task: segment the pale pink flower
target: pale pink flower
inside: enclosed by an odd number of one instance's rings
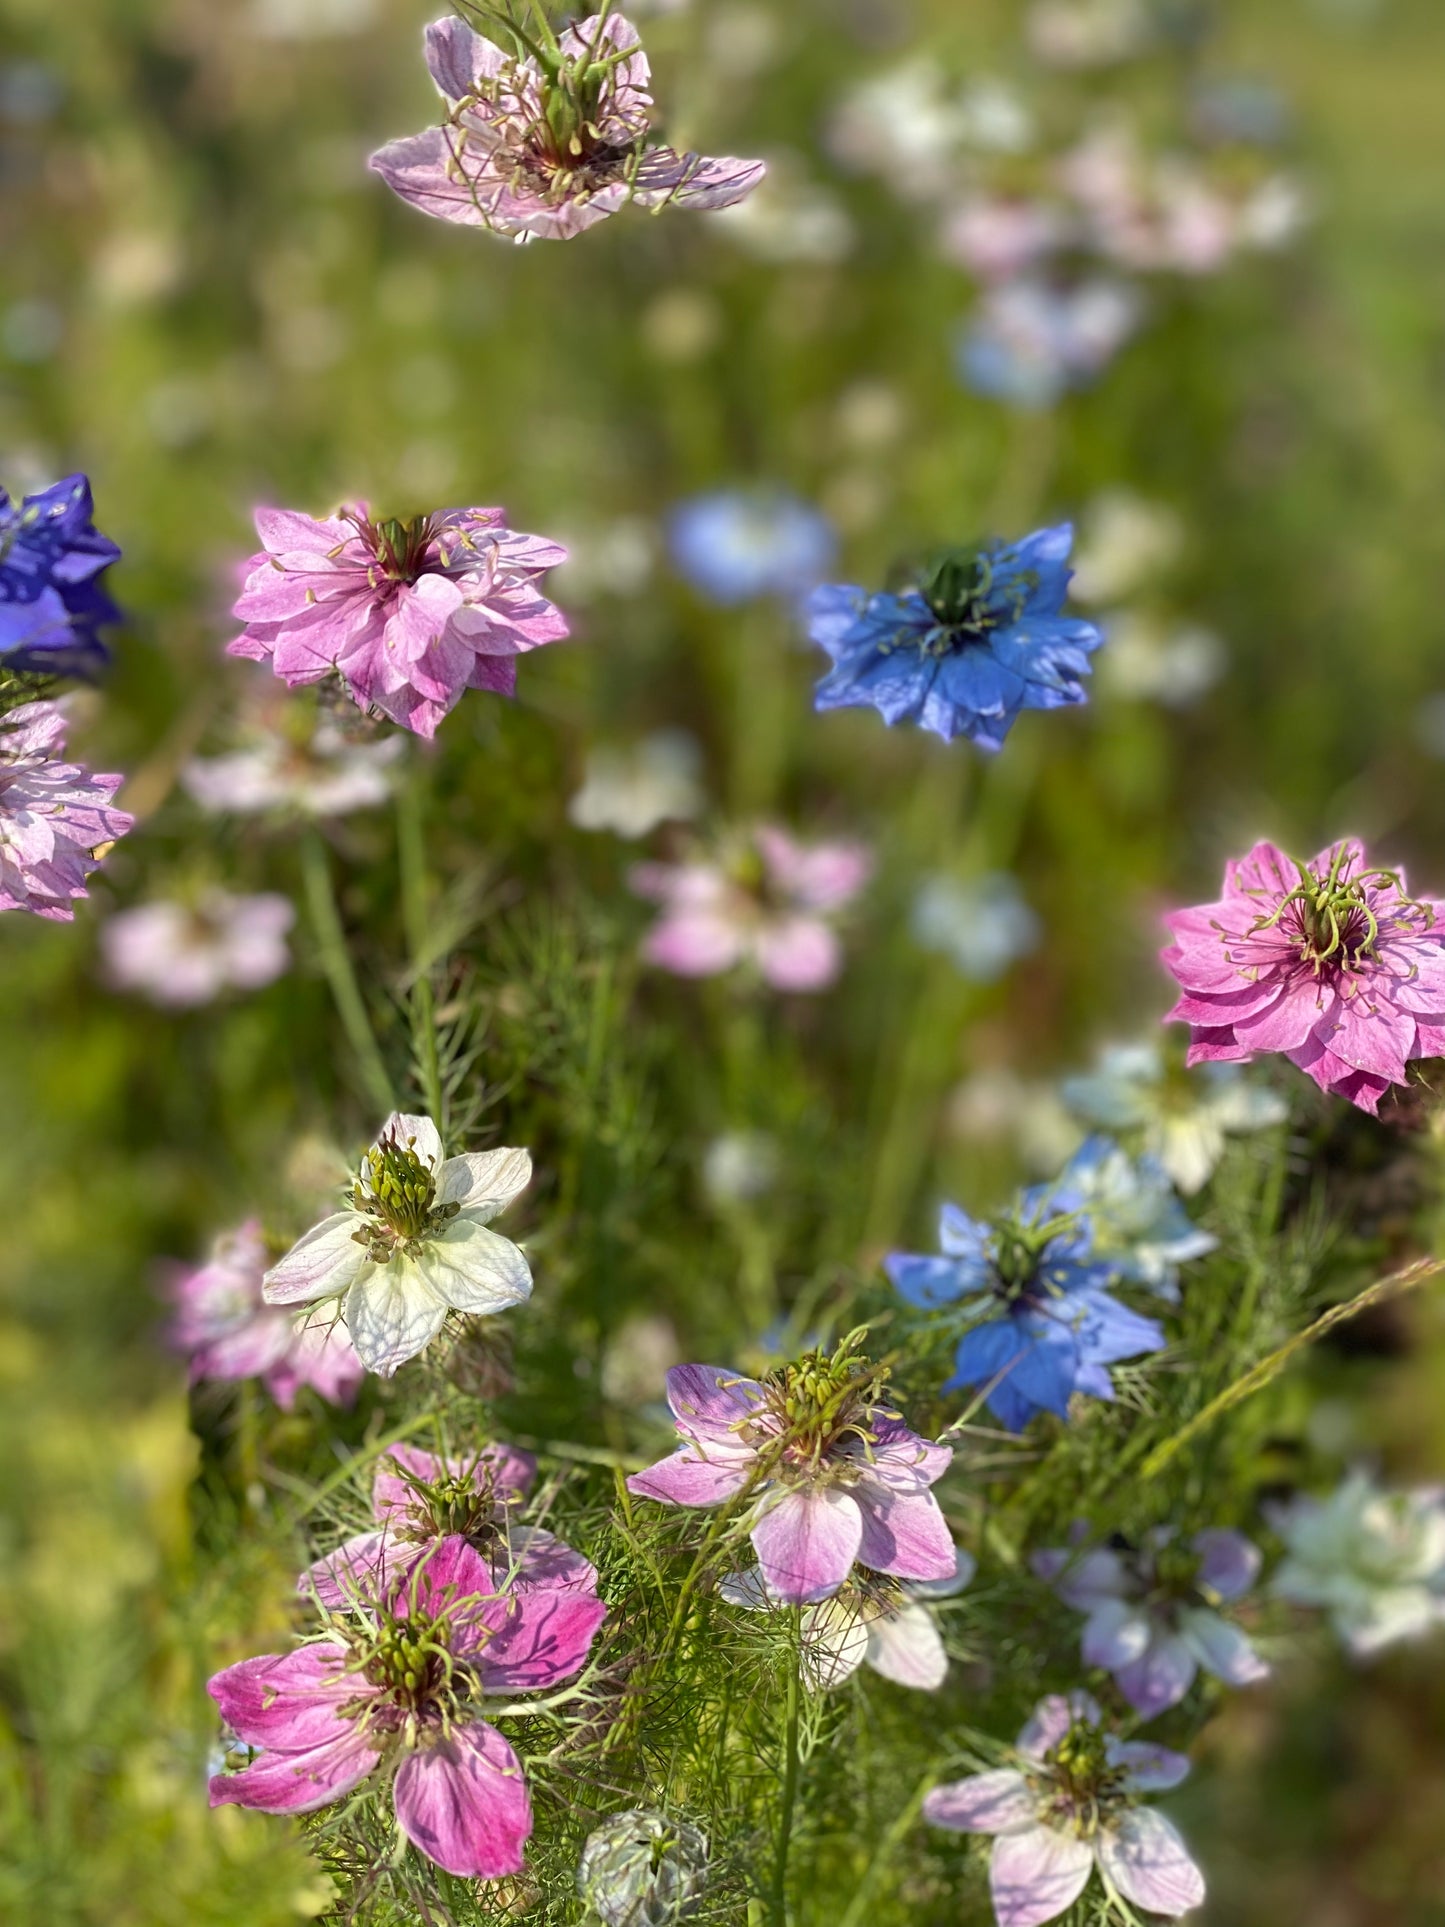
[[[649,141],[651,72],[635,27],[619,13],[594,14],[525,57],[506,51],[450,16],[426,28],[427,65],[447,107],[444,125],[391,143],[372,156],[370,165],[397,194],[428,215],[518,238],[571,238],[634,201],[644,207],[721,208],[742,200],[765,175],[764,162],[683,154]]]
[[[138,992],[162,1007],[188,1008],[206,1004],[228,989],[254,990],[272,982],[289,968],[291,958],[285,939],[296,915],[290,900],[273,892],[241,897],[213,888],[190,903],[168,900],[155,901],[113,914],[102,926],[100,939],[107,978],[115,988]]]
[[[700,859],[677,865],[650,863],[634,866],[628,881],[635,894],[659,903],[663,913],[643,943],[646,959],[681,976],[710,976],[747,964],[776,989],[804,992],[822,990],[840,974],[843,952],[831,920],[859,893],[872,871],[872,856],[866,848],[850,841],[805,846],[777,826],[761,825],[735,839],[713,860]]]
[[[332,721],[322,720],[304,735],[282,728],[255,729],[245,746],[214,757],[192,759],[182,771],[182,783],[190,795],[207,811],[246,815],[294,813],[327,819],[385,803],[392,789],[392,766],[404,748],[404,738],[391,734],[365,742],[352,741]]]
[[[80,766],[62,761],[67,721],[59,704],[46,701],[23,704],[0,717],[0,912],[19,909],[50,920],[73,920],[72,900],[88,896],[85,881],[107,846],[133,828],[133,816],[110,805],[124,778],[118,775],[94,775]]]
[[[363,503],[322,521],[294,511],[258,507],[254,521],[265,548],[250,560],[244,589],[232,612],[247,625],[228,653],[268,663],[291,688],[337,675],[354,701],[428,738],[469,687],[514,694],[517,656],[568,634],[566,617],[539,592],[541,576],[567,558],[561,545],[508,529],[502,509],[456,509],[400,521],[372,522]]]
[[[879,1384],[863,1361],[849,1356],[846,1344],[831,1359],[812,1353],[759,1382],[717,1367],[678,1366],[667,1372],[667,1393],[683,1449],[627,1480],[629,1491],[675,1505],[706,1508],[749,1494],[748,1514],[762,1582],[780,1601],[807,1603],[827,1598],[844,1584],[857,1561],[880,1573],[911,1580],[948,1579],[957,1573],[956,1549],[931,1487],[949,1467],[953,1451],[915,1435],[881,1399]]]
[[[1282,1052],[1325,1091],[1343,1096],[1372,1115],[1391,1084],[1406,1082],[1408,1060],[1445,1054],[1445,903],[1408,896],[1403,872],[1369,867],[1361,843],[1347,838],[1302,864],[1264,840],[1226,868],[1222,899],[1176,912],[1164,918],[1174,940],[1160,955],[1183,992],[1165,1021],[1183,1021],[1192,1027],[1187,1062],[1246,1061],[1259,1052]]]
[[[378,1464],[371,1492],[376,1529],[353,1536],[311,1565],[298,1581],[298,1590],[334,1611],[388,1595],[442,1538],[456,1535],[466,1539],[492,1568],[499,1586],[596,1590],[598,1574],[589,1562],[545,1529],[519,1524],[514,1520],[536,1477],[536,1461],[530,1453],[496,1442],[467,1455],[442,1458],[406,1444],[392,1446]]]
[[[176,1313],[170,1331],[171,1344],[187,1358],[191,1383],[259,1378],[283,1410],[291,1410],[300,1387],[311,1386],[326,1402],[350,1405],[366,1373],[343,1328],[267,1306],[262,1297],[262,1280],[269,1256],[260,1223],[253,1219],[217,1239],[207,1265],[179,1272],[170,1286]]]
[[[260,1752],[243,1770],[211,1778],[210,1804],[233,1803],[271,1813],[304,1813],[334,1803],[371,1778],[388,1780],[399,1830],[426,1856],[460,1878],[495,1879],[519,1872],[532,1823],[529,1793],[517,1754],[488,1718],[488,1696],[537,1692],[572,1678],[582,1668],[607,1608],[594,1594],[576,1589],[498,1591],[494,1571],[462,1537],[444,1538],[409,1574],[393,1597],[346,1621],[333,1621],[326,1637],[289,1653],[248,1659],[213,1676],[207,1688],[239,1742]]]
[[[1006,281],[1033,269],[1072,239],[1074,224],[1065,210],[1041,199],[977,191],[969,194],[947,211],[940,233],[940,246],[945,256],[982,280]]]
[[[1039,1927],[1071,1909],[1097,1866],[1108,1889],[1147,1913],[1176,1919],[1204,1901],[1203,1877],[1171,1822],[1138,1802],[1138,1796],[1175,1787],[1189,1774],[1189,1760],[1158,1745],[1120,1740],[1105,1729],[1100,1706],[1087,1692],[1043,1698],[1016,1743],[1021,1766],[984,1772],[934,1789],[924,1798],[923,1817],[931,1824],[956,1831],[994,1835],[989,1883],[998,1927]]]

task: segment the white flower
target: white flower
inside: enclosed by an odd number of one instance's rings
[[[1092,1256],[1115,1267],[1116,1275],[1149,1289],[1170,1301],[1178,1300],[1180,1266],[1212,1252],[1219,1241],[1189,1220],[1162,1165],[1148,1153],[1134,1160],[1108,1137],[1094,1135],[1075,1152],[1050,1189],[1060,1209],[1084,1209],[1093,1235]]]
[[[369,743],[350,742],[334,724],[322,722],[303,746],[272,730],[252,745],[212,758],[191,760],[182,773],[183,786],[202,807],[217,813],[253,814],[291,809],[314,816],[337,816],[385,802],[392,786],[388,768],[404,750],[404,739],[396,733]]]
[[[947,955],[963,977],[982,983],[999,979],[1014,961],[1030,953],[1038,944],[1043,928],[1037,915],[1027,903],[1015,879],[1004,873],[991,873],[967,880],[939,874],[924,881],[914,901],[910,922],[913,934],[920,945]]]
[[[1096,496],[1085,511],[1079,544],[1073,559],[1074,574],[1068,588],[1071,598],[1094,605],[1118,602],[1173,566],[1183,549],[1183,527],[1172,509],[1123,489],[1109,489]]]
[[[702,1177],[704,1191],[713,1204],[726,1207],[753,1201],[766,1195],[778,1180],[781,1162],[780,1150],[776,1139],[766,1133],[755,1131],[735,1131],[722,1134],[710,1142],[703,1156]]]
[[[1271,1510],[1271,1521],[1288,1551],[1273,1578],[1272,1591],[1288,1601],[1327,1609],[1337,1633],[1356,1656],[1365,1657],[1398,1640],[1420,1635],[1445,1619],[1445,1491],[1435,1487],[1393,1492],[1380,1490],[1367,1474],[1356,1472],[1326,1499],[1301,1495]]]
[[[735,205],[702,216],[752,257],[772,264],[800,261],[830,264],[843,260],[854,247],[854,226],[845,208],[827,189],[806,178],[806,163],[794,154],[785,152],[768,155],[768,173],[759,189]]]
[[[298,1305],[342,1298],[342,1314],[356,1351],[369,1370],[388,1377],[434,1338],[452,1310],[476,1317],[498,1312],[529,1297],[532,1281],[527,1259],[516,1245],[485,1228],[529,1183],[532,1163],[528,1151],[509,1148],[443,1159],[439,1132],[430,1118],[392,1113],[363,1161],[353,1189],[353,1208],[332,1214],[307,1233],[265,1276],[263,1294],[268,1303]]]
[[[1105,618],[1109,646],[1101,660],[1101,668],[1106,668],[1105,687],[1127,700],[1154,700],[1171,709],[1188,709],[1213,687],[1227,668],[1228,652],[1222,639],[1211,629],[1196,623],[1170,624],[1137,611],[1120,611]]]
[[[1178,1072],[1168,1069],[1160,1049],[1147,1043],[1107,1045],[1098,1055],[1094,1072],[1063,1079],[1060,1092],[1069,1109],[1084,1120],[1109,1130],[1139,1130],[1142,1150],[1155,1157],[1180,1191],[1188,1195],[1198,1192],[1223,1157],[1226,1135],[1252,1133],[1284,1122],[1288,1106],[1278,1094],[1251,1081],[1240,1066],[1217,1062]]]
[[[954,1576],[934,1581],[899,1580],[858,1567],[837,1593],[803,1609],[800,1625],[801,1666],[804,1677],[815,1690],[830,1690],[841,1685],[864,1664],[895,1683],[923,1690],[938,1690],[946,1676],[948,1660],[935,1620],[921,1601],[955,1595],[971,1582],[976,1566],[971,1554],[959,1548]],[[782,1611],[783,1603],[767,1588],[758,1567],[726,1577],[718,1590],[724,1601],[751,1611]]]
[[[629,840],[641,838],[664,821],[691,819],[697,815],[703,801],[698,781],[699,751],[696,741],[683,730],[658,731],[628,749],[598,747],[588,754],[583,785],[570,800],[568,815],[577,827],[591,831],[609,830]]]

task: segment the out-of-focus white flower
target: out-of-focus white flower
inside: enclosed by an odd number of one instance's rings
[[[1073,599],[1095,605],[1121,602],[1171,568],[1180,558],[1184,541],[1183,523],[1173,509],[1121,488],[1103,491],[1084,508],[1069,594]]]
[[[781,1153],[776,1139],[766,1133],[755,1131],[734,1131],[721,1134],[707,1146],[702,1163],[703,1188],[711,1203],[725,1207],[753,1201],[767,1194],[776,1183],[781,1169]]]
[[[982,76],[967,82],[958,94],[958,117],[959,137],[966,146],[982,152],[1014,155],[1028,152],[1038,136],[1036,122],[1025,100],[1015,89],[996,77]]]
[[[705,16],[706,29],[704,50],[708,69],[718,78],[737,84],[755,78],[775,64],[783,48],[784,36],[778,14],[749,0],[715,0]]]
[[[1161,1050],[1151,1042],[1108,1045],[1099,1052],[1093,1072],[1064,1078],[1059,1089],[1065,1103],[1079,1118],[1109,1131],[1138,1131],[1140,1148],[1157,1160],[1179,1190],[1189,1196],[1201,1189],[1223,1157],[1227,1137],[1264,1130],[1285,1121],[1289,1110],[1281,1095],[1253,1081],[1241,1065],[1214,1062],[1186,1070],[1168,1066]]]
[[[1193,1223],[1187,1215],[1162,1164],[1149,1153],[1133,1159],[1111,1138],[1095,1135],[1074,1153],[1052,1187],[1059,1212],[1084,1209],[1093,1234],[1092,1257],[1115,1268],[1116,1275],[1174,1302],[1178,1297],[1180,1266],[1213,1252],[1219,1240]]]
[[[977,1071],[956,1086],[949,1101],[947,1116],[950,1132],[966,1142],[984,1145],[1010,1140],[1029,1171],[1037,1175],[1052,1175],[1077,1150],[1085,1134],[1066,1109],[1053,1085],[1042,1080],[1024,1080],[1005,1065]]]
[[[1398,1640],[1419,1636],[1445,1620],[1445,1491],[1435,1487],[1393,1492],[1381,1490],[1367,1474],[1357,1471],[1327,1498],[1302,1495],[1271,1509],[1271,1522],[1285,1543],[1287,1555],[1273,1576],[1272,1590],[1285,1600],[1326,1609],[1337,1634],[1357,1657],[1365,1657]]]
[[[642,1315],[626,1319],[611,1336],[603,1355],[600,1378],[604,1395],[616,1404],[636,1408],[661,1399],[666,1372],[683,1359],[676,1329],[668,1318],[652,1315]]]
[[[862,81],[840,99],[826,132],[829,151],[840,164],[855,171],[881,174],[904,200],[925,200],[947,188],[953,177],[954,162],[968,126],[967,114],[941,68],[927,58],[911,61]]]
[[[796,155],[774,153],[768,157],[768,171],[759,187],[746,200],[702,216],[739,247],[757,259],[773,263],[799,262],[834,263],[844,259],[854,246],[854,226],[844,206],[827,189],[807,179],[802,161]]]
[[[182,772],[183,786],[202,807],[217,813],[255,814],[289,810],[320,817],[336,816],[385,803],[392,787],[390,767],[404,751],[404,738],[394,733],[366,743],[349,739],[334,723],[322,721],[304,743],[272,730],[247,746],[213,758],[193,759]]]
[[[1122,63],[1147,49],[1153,37],[1149,12],[1142,0],[1040,0],[1028,10],[1027,33],[1034,55],[1051,65],[1068,68],[1084,68]]]
[[[629,597],[647,586],[657,562],[657,540],[652,524],[643,516],[624,516],[605,524],[579,531],[569,530],[566,537],[568,559],[557,572],[556,583],[564,603],[591,600],[602,593]]]
[[[1070,284],[1056,286],[1043,276],[1026,275],[989,286],[959,340],[956,358],[960,376],[975,391],[1024,409],[1050,408],[1072,389],[1086,386],[1096,379],[1137,331],[1145,308],[1137,287],[1114,276],[1092,274]]]
[[[251,0],[247,21],[248,29],[258,37],[276,40],[300,40],[346,35],[361,31],[373,23],[377,13],[377,0]]]
[[[295,917],[294,907],[286,897],[270,893],[244,897],[213,889],[190,903],[162,899],[115,913],[102,926],[100,940],[107,978],[116,988],[139,992],[162,1007],[187,1008],[210,1002],[227,989],[256,989],[272,982],[289,968],[290,956],[285,939]]]
[[[682,731],[664,729],[627,748],[600,746],[588,752],[583,785],[570,800],[568,816],[577,827],[591,831],[608,830],[627,839],[641,838],[664,821],[689,820],[698,814],[703,800],[699,782],[700,750],[694,738]]]
[[[1139,611],[1122,611],[1104,619],[1109,644],[1100,657],[1100,683],[1125,699],[1155,701],[1171,709],[1189,708],[1213,687],[1226,669],[1228,658],[1224,643],[1216,633],[1200,624],[1186,623],[1170,627]]]
[[[977,982],[992,982],[1002,976],[1012,963],[1037,947],[1043,929],[1037,916],[1027,903],[1017,882],[1005,873],[993,873],[965,879],[942,875],[927,878],[915,897],[911,918],[912,931],[919,944],[948,956],[962,975]]]
[[[1307,186],[1291,175],[1280,173],[1268,177],[1253,190],[1239,210],[1237,230],[1241,245],[1267,252],[1288,246],[1310,222],[1314,209],[1313,198]]]

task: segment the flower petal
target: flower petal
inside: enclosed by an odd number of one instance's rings
[[[529,1150],[514,1148],[500,1148],[484,1153],[469,1153],[444,1161],[437,1175],[437,1202],[441,1204],[456,1202],[469,1214],[484,1222],[501,1212],[531,1181],[532,1163]]]
[[[449,1307],[432,1292],[414,1266],[396,1258],[385,1267],[370,1266],[351,1288],[344,1303],[343,1317],[357,1353],[368,1370],[382,1376],[392,1376],[399,1366],[422,1351],[444,1324]]]
[[[861,1480],[851,1491],[862,1518],[862,1540],[857,1556],[870,1568],[904,1578],[926,1580],[950,1580],[955,1576],[958,1556],[950,1531],[936,1500],[929,1491],[906,1493],[870,1480]]]
[[[1023,1774],[1014,1769],[997,1769],[933,1788],[923,1802],[922,1815],[928,1823],[956,1831],[1001,1835],[1034,1829],[1036,1822],[1036,1801]]]
[[[452,1220],[439,1235],[427,1241],[414,1260],[415,1267],[437,1298],[452,1308],[473,1316],[491,1315],[527,1299],[533,1286],[529,1264],[519,1247],[465,1214]]]
[[[246,1745],[302,1751],[333,1741],[342,1723],[337,1707],[370,1691],[364,1679],[345,1670],[348,1649],[337,1641],[304,1646],[287,1655],[264,1655],[239,1662],[214,1676],[206,1686],[226,1723]]]
[[[684,1436],[704,1441],[738,1445],[738,1423],[751,1417],[766,1398],[762,1386],[755,1381],[729,1369],[702,1365],[680,1365],[667,1370],[666,1379],[668,1403]]]
[[[826,1691],[840,1686],[858,1670],[870,1651],[869,1627],[855,1602],[835,1597],[820,1602],[807,1609],[802,1618],[801,1635],[802,1666],[810,1684],[817,1690]]]
[[[939,1688],[947,1675],[948,1659],[936,1624],[930,1613],[918,1603],[905,1603],[896,1612],[886,1613],[870,1622],[867,1628],[867,1660],[872,1669],[884,1677],[904,1686],[930,1691]]]
[[[263,1275],[263,1296],[269,1304],[305,1304],[345,1293],[371,1264],[364,1246],[352,1235],[365,1227],[367,1221],[355,1212],[334,1213],[306,1233],[277,1264]]]
[[[573,1677],[585,1664],[594,1638],[608,1611],[605,1602],[583,1590],[545,1591],[520,1588],[508,1594],[506,1615],[498,1630],[493,1630],[478,1659],[485,1691],[501,1693],[523,1692],[548,1688]]]
[[[1125,1899],[1148,1911],[1174,1919],[1204,1902],[1205,1881],[1174,1826],[1162,1815],[1146,1807],[1126,1813],[1116,1827],[1102,1832],[1097,1846],[1104,1873]]]
[[[518,1758],[503,1736],[483,1722],[476,1722],[405,1758],[397,1773],[393,1789],[397,1821],[410,1842],[446,1871],[464,1878],[495,1879],[522,1871],[523,1847],[533,1828],[530,1800]]]
[[[1130,1704],[1144,1717],[1149,1718],[1177,1704],[1185,1697],[1196,1676],[1197,1662],[1189,1644],[1178,1635],[1156,1630],[1147,1650],[1139,1659],[1115,1670],[1115,1680]]]
[[[735,1495],[747,1482],[754,1468],[752,1457],[704,1459],[692,1448],[671,1455],[645,1471],[629,1476],[626,1482],[629,1491],[670,1504],[701,1507],[719,1504]]]
[[[995,1841],[990,1864],[990,1888],[998,1927],[1039,1927],[1066,1911],[1085,1888],[1095,1860],[1089,1843],[1040,1825],[1026,1832],[1006,1834]]]
[[[380,1756],[366,1741],[364,1730],[354,1723],[346,1723],[336,1737],[326,1743],[301,1752],[267,1751],[240,1773],[213,1775],[208,1786],[211,1806],[232,1803],[268,1813],[295,1813],[311,1811],[334,1802],[369,1775]]]
[[[804,1603],[827,1597],[842,1585],[858,1555],[863,1533],[862,1515],[852,1496],[835,1488],[798,1487],[779,1493],[752,1529],[751,1537],[767,1585],[788,1603]]]
[[[1128,1601],[1121,1599],[1106,1599],[1096,1606],[1085,1623],[1081,1643],[1082,1655],[1087,1664],[1111,1671],[1139,1660],[1148,1648],[1150,1637],[1150,1624],[1147,1614]]]
[[[1232,1601],[1249,1591],[1257,1579],[1262,1561],[1260,1550],[1243,1535],[1230,1529],[1212,1528],[1197,1533],[1192,1540],[1192,1548],[1200,1558],[1198,1580],[1221,1600]]]
[[[1257,1653],[1248,1637],[1240,1628],[1213,1611],[1190,1608],[1180,1614],[1179,1631],[1199,1663],[1207,1671],[1231,1686],[1245,1686],[1269,1676],[1269,1666]]]

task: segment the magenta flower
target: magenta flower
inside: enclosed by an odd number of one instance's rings
[[[1373,1114],[1391,1083],[1404,1083],[1408,1060],[1445,1053],[1445,904],[1407,896],[1403,872],[1367,867],[1363,845],[1350,838],[1329,847],[1305,865],[1260,841],[1243,860],[1228,863],[1220,901],[1174,912],[1165,919],[1175,940],[1160,956],[1184,992],[1167,1017],[1192,1026],[1187,1063],[1248,1060],[1261,1051],[1280,1051],[1319,1085]]]
[[[759,1382],[716,1367],[689,1364],[667,1372],[668,1398],[684,1448],[626,1481],[631,1492],[675,1505],[707,1508],[745,1495],[763,1585],[778,1599],[791,1604],[814,1602],[839,1591],[857,1561],[875,1572],[909,1580],[953,1579],[957,1568],[955,1545],[931,1488],[952,1461],[951,1449],[923,1440],[881,1401],[882,1381],[844,1343],[832,1357],[811,1353]]]
[[[291,1411],[300,1387],[308,1384],[328,1403],[350,1405],[366,1372],[343,1328],[268,1306],[262,1298],[262,1279],[270,1258],[260,1224],[253,1219],[217,1239],[208,1264],[179,1273],[170,1288],[176,1311],[170,1332],[171,1344],[188,1359],[190,1383],[259,1378],[284,1411]]]
[[[748,964],[776,989],[804,992],[821,990],[834,981],[842,967],[841,945],[830,920],[854,898],[872,873],[872,855],[858,843],[801,844],[777,826],[761,825],[725,844],[717,858],[672,865],[649,863],[635,866],[628,877],[633,893],[662,904],[662,915],[645,940],[642,953],[650,961],[681,976],[703,977]]]
[[[533,1455],[497,1442],[466,1457],[441,1458],[406,1444],[394,1445],[380,1462],[373,1482],[372,1507],[377,1529],[354,1536],[316,1562],[300,1578],[297,1589],[333,1611],[387,1596],[444,1537],[460,1536],[486,1560],[499,1587],[596,1591],[597,1575],[591,1564],[545,1529],[517,1524],[512,1517],[525,1500],[537,1473]]]
[[[389,1780],[400,1830],[427,1858],[460,1877],[494,1879],[520,1871],[533,1822],[527,1786],[515,1751],[487,1717],[486,1695],[527,1693],[568,1681],[582,1668],[607,1608],[593,1595],[579,1590],[498,1592],[491,1567],[460,1536],[441,1541],[389,1602],[350,1622],[334,1623],[327,1637],[290,1653],[247,1659],[214,1676],[207,1686],[230,1730],[259,1756],[238,1772],[211,1778],[211,1805],[233,1803],[271,1813],[302,1813],[331,1804],[371,1778]]]
[[[286,897],[271,893],[240,897],[221,890],[208,890],[193,903],[160,900],[113,914],[102,926],[100,938],[107,976],[115,988],[138,992],[165,1008],[192,1008],[212,1001],[226,989],[257,989],[275,980],[289,968],[290,956],[285,937],[295,919],[294,907]]]
[[[50,920],[73,920],[72,900],[87,897],[86,880],[108,845],[132,829],[134,817],[110,805],[124,778],[118,775],[94,775],[80,766],[60,761],[65,745],[66,717],[55,702],[31,702],[0,715],[0,912],[19,909]]]
[[[933,1789],[922,1804],[925,1821],[950,1830],[995,1835],[990,1864],[990,1887],[998,1927],[1040,1927],[1069,1910],[1098,1866],[1107,1889],[1148,1913],[1175,1919],[1203,1902],[1203,1877],[1171,1822],[1138,1802],[1139,1795],[1176,1787],[1189,1774],[1189,1760],[1156,1744],[1122,1741],[1104,1729],[1102,1710],[1086,1691],[1042,1699],[1016,1742],[1021,1766],[985,1772]]]
[[[427,738],[469,687],[514,695],[517,656],[568,634],[566,618],[538,589],[542,576],[567,558],[562,545],[508,529],[502,509],[450,509],[407,521],[371,521],[365,504],[355,504],[322,521],[294,511],[258,508],[254,518],[264,549],[251,558],[242,594],[232,610],[247,626],[228,646],[229,654],[271,663],[276,675],[293,688],[336,675],[361,709],[371,708]]]
[[[400,197],[433,217],[520,239],[573,237],[629,204],[715,209],[741,201],[767,171],[762,161],[703,157],[649,142],[650,70],[635,27],[618,12],[594,15],[556,36],[543,25],[525,58],[477,35],[456,17],[436,21],[426,29],[426,62],[447,109],[444,125],[392,142],[371,157],[370,165]]]

